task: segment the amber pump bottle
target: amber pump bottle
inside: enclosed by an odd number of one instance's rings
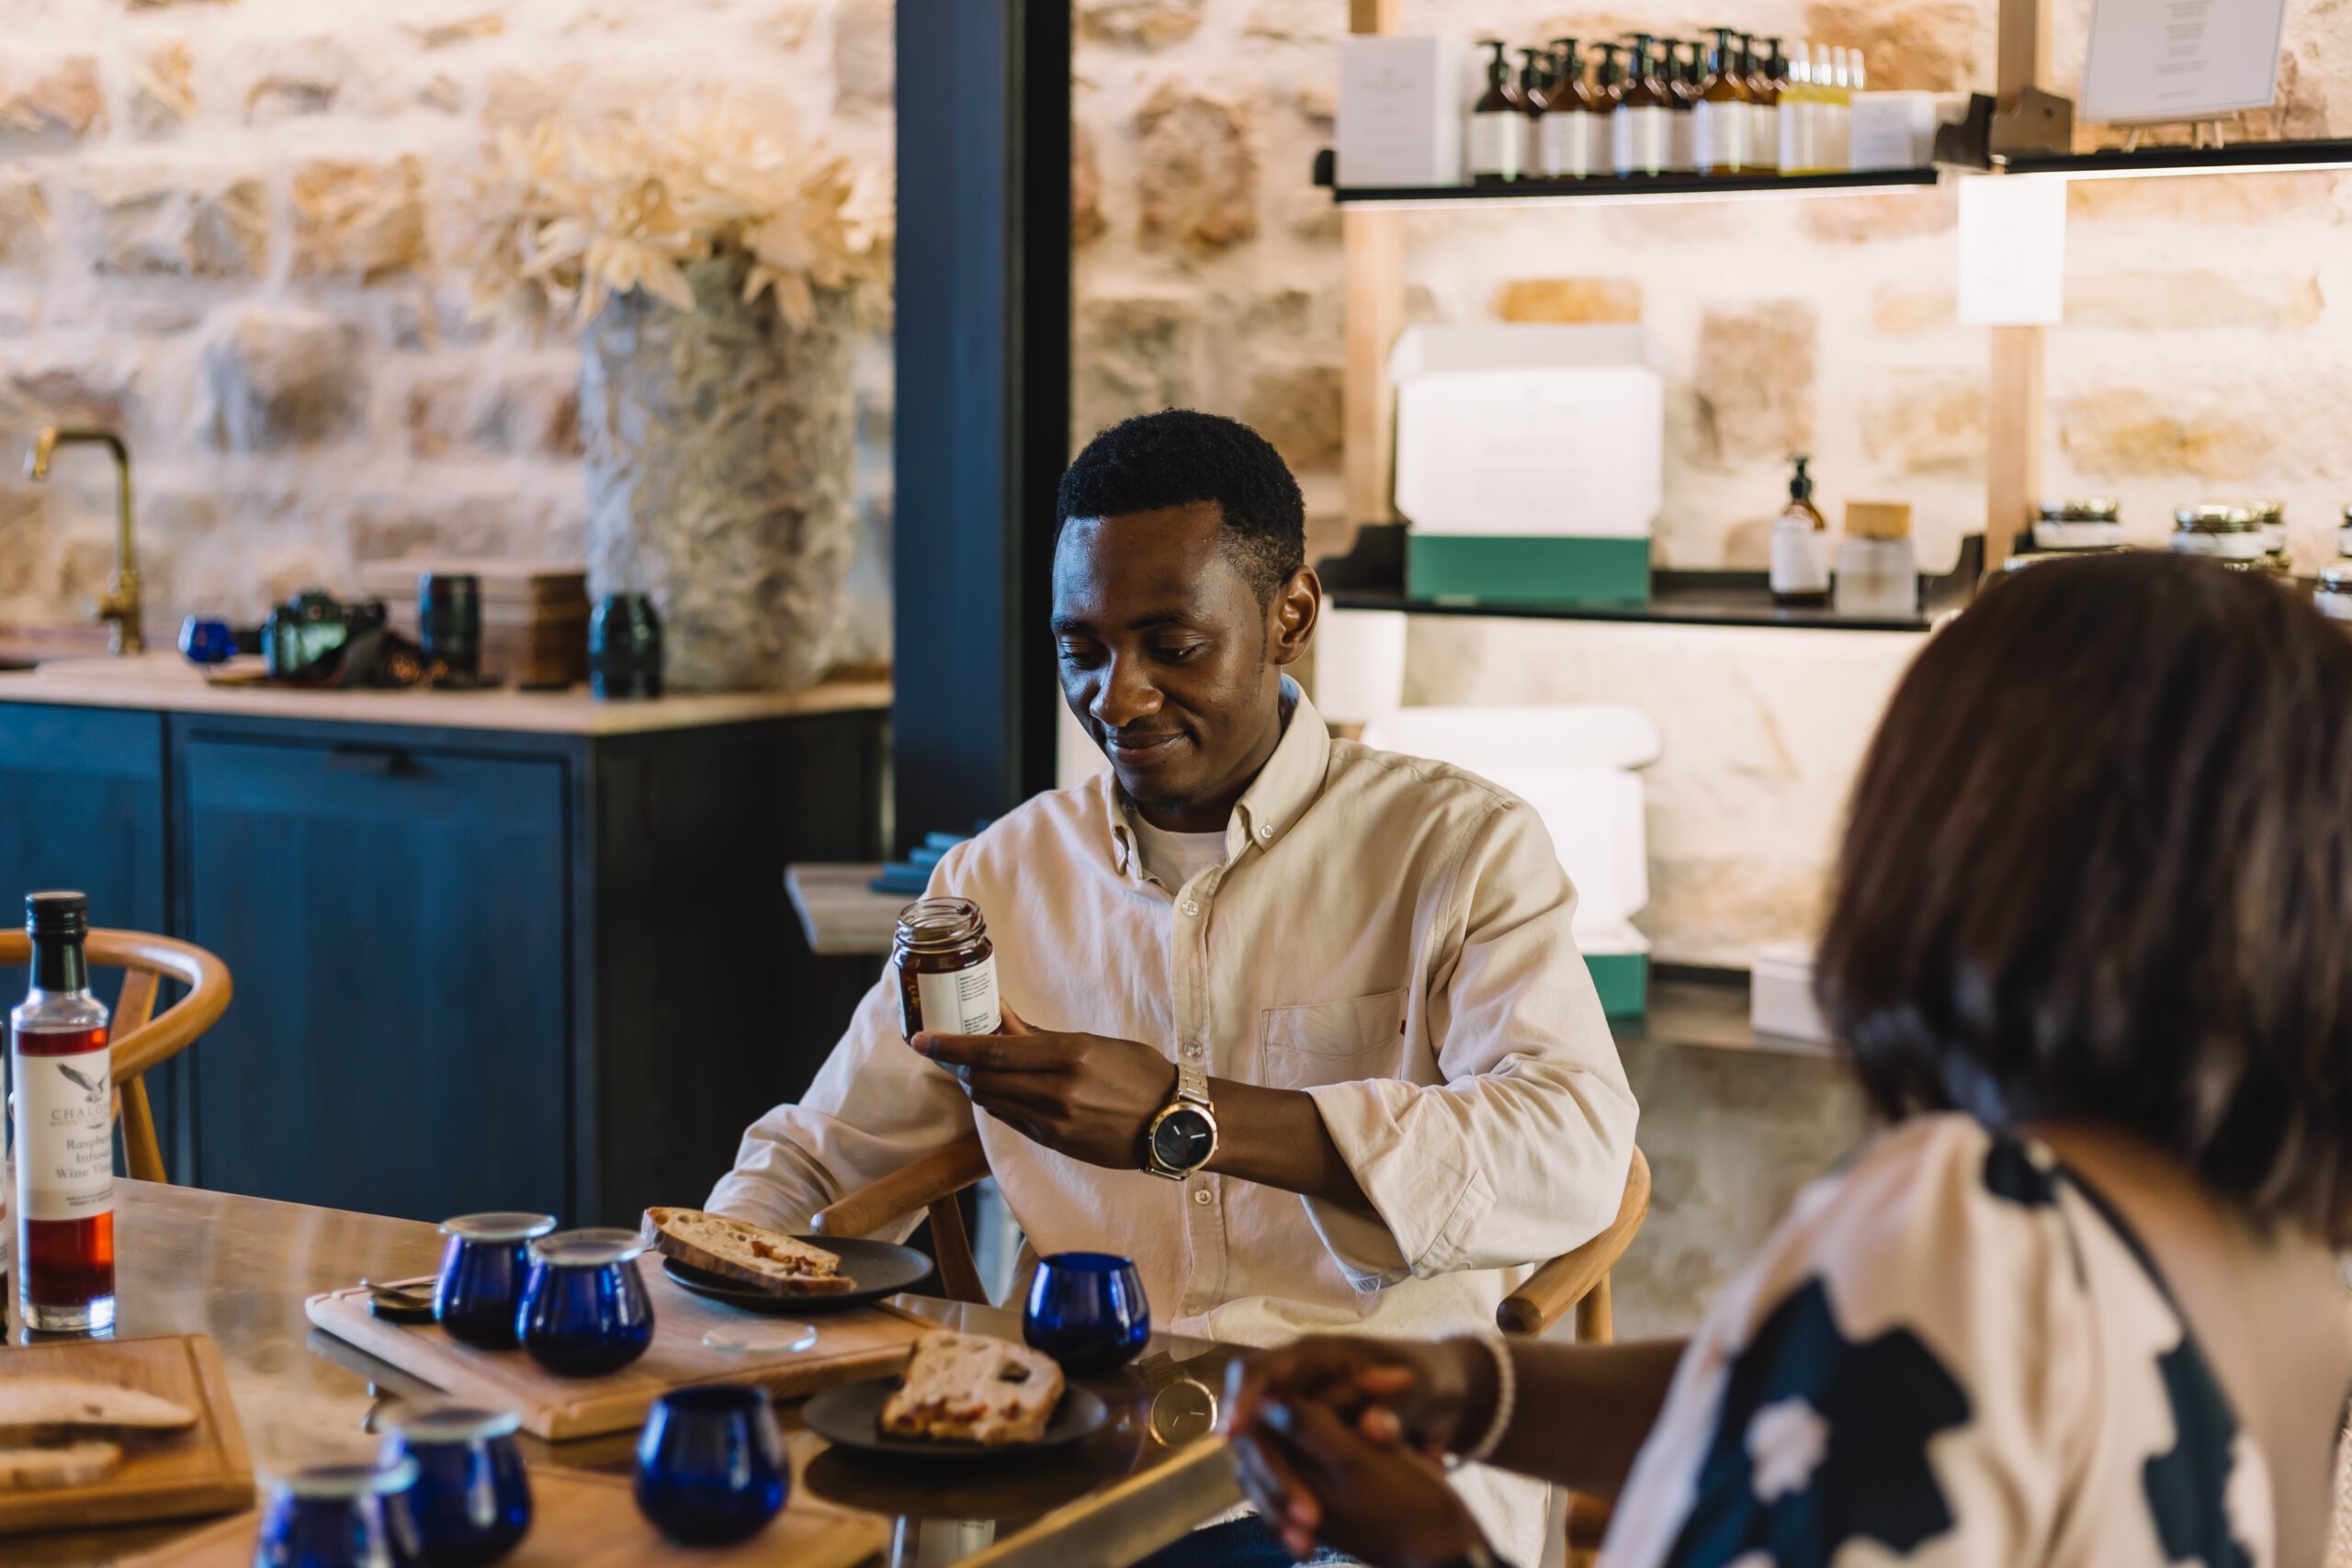
[[[1712,28],[1715,41],[1693,111],[1693,164],[1697,174],[1731,175],[1755,173],[1751,156],[1752,105],[1731,43],[1732,28]]]
[[[1771,534],[1769,581],[1775,604],[1791,607],[1820,607],[1829,604],[1832,586],[1829,545],[1825,519],[1813,500],[1814,481],[1807,471],[1809,457],[1798,454],[1792,458],[1795,469],[1789,484],[1789,502],[1776,521]]]
[[[1522,59],[1519,78],[1519,99],[1523,118],[1520,166],[1521,177],[1532,177],[1544,172],[1544,147],[1542,128],[1551,107],[1551,84],[1548,51],[1530,46],[1517,51]]]
[[[1607,124],[1599,108],[1591,87],[1586,82],[1576,39],[1565,38],[1553,40],[1555,73],[1548,91],[1549,107],[1541,124],[1543,158],[1537,168],[1547,176],[1556,178],[1586,178],[1597,171],[1596,148],[1601,145]]]
[[[1787,74],[1779,38],[1743,35],[1742,67],[1751,100],[1751,152],[1758,173],[1782,172],[1779,156],[1781,107]]]
[[[1479,46],[1492,51],[1487,66],[1487,87],[1471,114],[1468,163],[1475,184],[1508,183],[1519,177],[1524,133],[1522,113],[1512,83],[1512,74],[1503,39],[1484,39]]]
[[[1611,114],[1612,169],[1621,179],[1654,177],[1667,171],[1670,149],[1671,112],[1664,84],[1656,73],[1652,50],[1655,34],[1634,34],[1622,93]]]
[[[1696,173],[1695,109],[1700,99],[1699,63],[1700,45],[1670,38],[1661,41],[1664,56],[1664,76],[1668,92],[1671,118],[1668,166],[1672,173],[1686,175]],[[1686,48],[1691,51],[1687,61],[1682,54]]]

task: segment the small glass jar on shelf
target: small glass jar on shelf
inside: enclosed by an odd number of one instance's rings
[[[2118,500],[2111,497],[2089,497],[2044,501],[2038,506],[2031,534],[2036,551],[2044,552],[2078,552],[2111,549],[2125,543]]]

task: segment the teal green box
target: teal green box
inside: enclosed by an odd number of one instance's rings
[[[1564,606],[1644,606],[1651,599],[1648,536],[1476,536],[1407,532],[1407,588],[1413,599]]]
[[[1641,1018],[1645,1014],[1649,958],[1645,953],[1586,954],[1586,962],[1602,1004],[1605,1017],[1614,1020]]]

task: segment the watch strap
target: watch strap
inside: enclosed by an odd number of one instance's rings
[[[1208,1078],[1204,1072],[1197,1066],[1180,1063],[1177,1066],[1177,1081],[1176,1097],[1178,1100],[1206,1107],[1211,1103],[1208,1089]]]

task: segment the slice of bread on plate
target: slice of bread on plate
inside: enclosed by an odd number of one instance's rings
[[[1041,1441],[1065,1389],[1063,1373],[1050,1357],[1026,1347],[996,1338],[944,1331],[929,1334],[918,1342],[898,1389],[885,1404],[878,1422],[884,1431],[895,1436],[973,1442],[991,1446]]]
[[[839,1272],[840,1258],[783,1233],[699,1210],[653,1206],[644,1213],[644,1235],[658,1251],[678,1262],[778,1296],[845,1294],[856,1289],[855,1280]]]
[[[86,1439],[54,1448],[0,1448],[0,1491],[53,1489],[90,1484],[105,1479],[120,1466],[124,1455],[120,1446],[111,1441]]]
[[[179,1431],[196,1424],[197,1412],[174,1401],[135,1389],[74,1377],[0,1375],[0,1447],[44,1445],[100,1431],[112,1435],[148,1435]]]

